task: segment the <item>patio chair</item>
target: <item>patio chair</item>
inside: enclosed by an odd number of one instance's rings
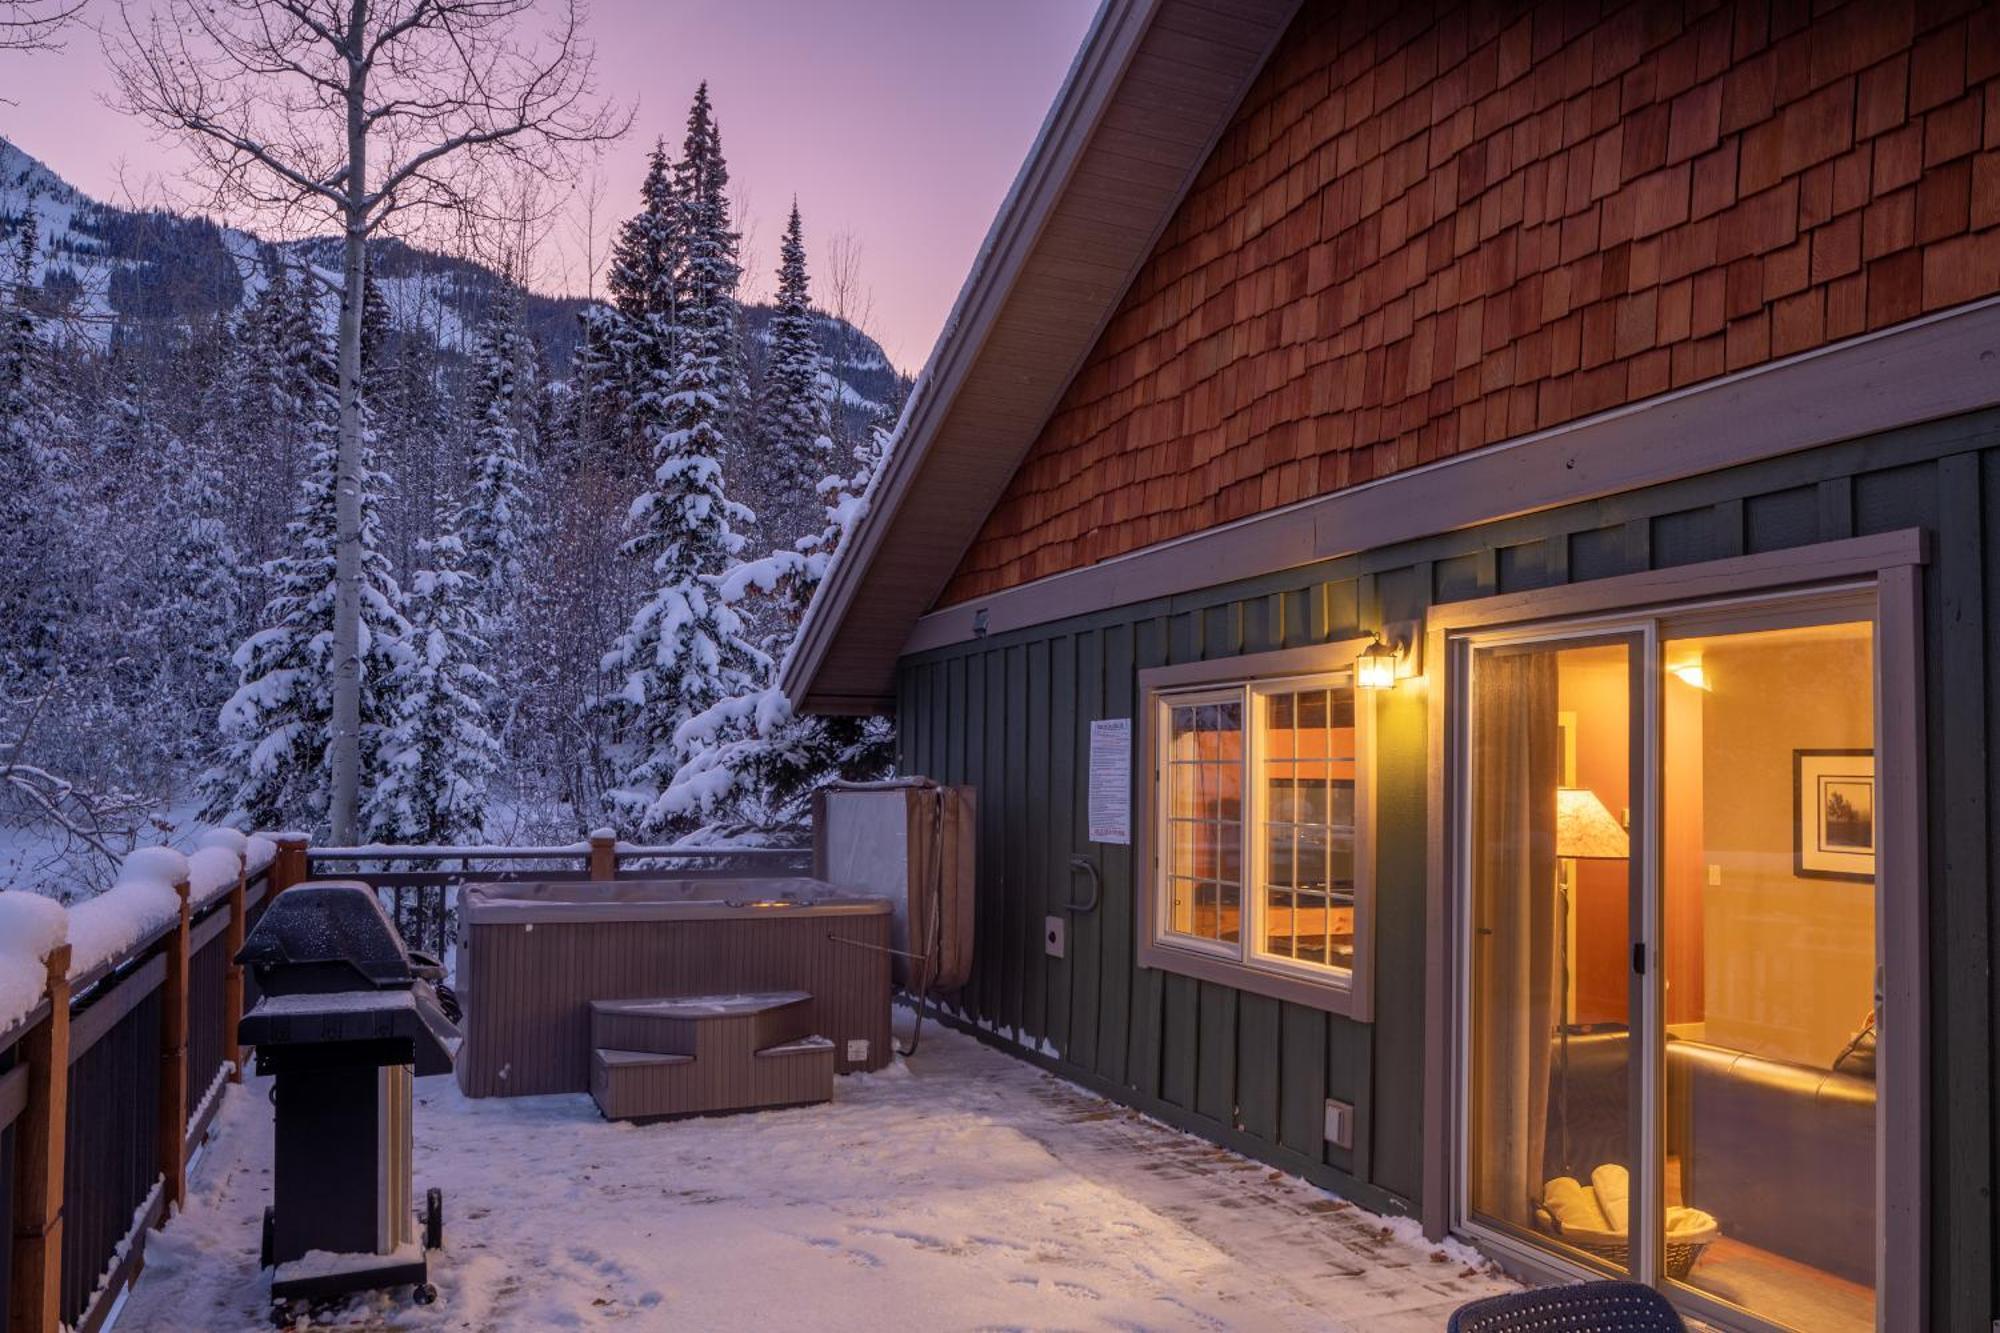
[[[1632,1333],[1686,1333],[1686,1325],[1666,1299],[1651,1287],[1623,1281],[1593,1281],[1579,1284],[1536,1289],[1481,1299],[1459,1308],[1451,1317],[1447,1333]]]

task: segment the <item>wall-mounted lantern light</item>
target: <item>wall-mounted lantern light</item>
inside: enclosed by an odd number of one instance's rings
[[[1399,652],[1378,637],[1357,656],[1355,663],[1355,679],[1358,686],[1365,689],[1392,689],[1396,683]]]

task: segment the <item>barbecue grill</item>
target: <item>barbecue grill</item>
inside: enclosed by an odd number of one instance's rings
[[[239,1041],[256,1048],[257,1072],[272,1074],[276,1124],[274,1203],[265,1212],[262,1262],[274,1270],[272,1295],[281,1316],[290,1303],[408,1284],[421,1304],[436,1298],[428,1279],[426,1253],[442,1243],[442,1201],[438,1189],[428,1190],[420,1238],[412,1196],[412,1079],[451,1071],[458,1035],[435,994],[441,971],[432,960],[409,953],[367,884],[323,881],[291,888],[275,897],[237,956],[254,974],[261,1000],[240,1022]]]

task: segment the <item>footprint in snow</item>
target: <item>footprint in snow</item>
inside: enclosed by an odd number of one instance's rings
[[[882,1266],[880,1259],[865,1251],[849,1248],[837,1239],[825,1237],[804,1237],[805,1243],[817,1249],[839,1255],[859,1267],[878,1268]]]

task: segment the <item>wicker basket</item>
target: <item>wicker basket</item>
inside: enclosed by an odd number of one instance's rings
[[[1628,1234],[1565,1227],[1544,1207],[1536,1206],[1536,1219],[1541,1229],[1570,1245],[1628,1272],[1630,1244]],[[1699,1219],[1683,1229],[1682,1238],[1668,1237],[1665,1246],[1665,1276],[1675,1280],[1685,1280],[1707,1245],[1715,1239],[1719,1229],[1713,1218],[1697,1210],[1687,1209],[1684,1215],[1687,1219]]]

